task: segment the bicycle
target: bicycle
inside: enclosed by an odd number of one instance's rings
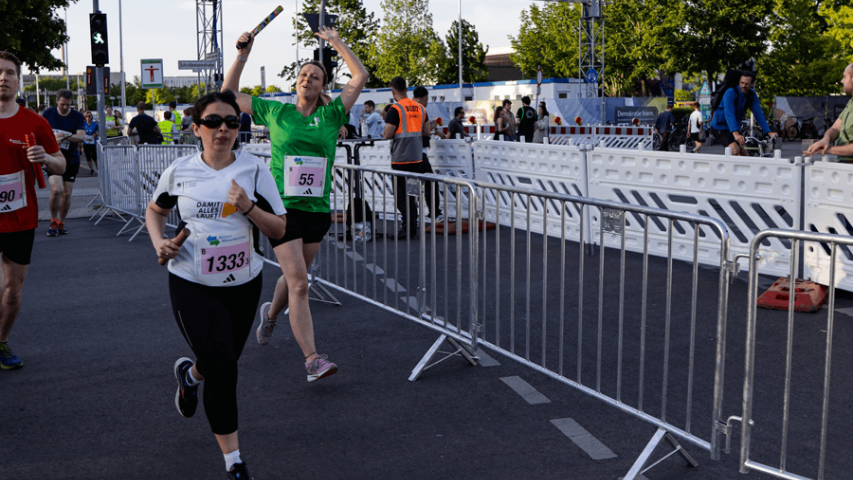
[[[836,120],[828,116],[824,118],[824,122],[822,126],[817,130],[817,138],[823,138],[827,130],[834,124]]]
[[[772,157],[776,148],[776,137],[764,134],[759,137],[753,136],[746,136],[744,144],[741,148],[747,152],[749,156],[766,157]]]
[[[687,135],[687,130],[689,127],[689,122],[686,117],[685,118],[675,123],[669,135],[667,147],[669,151],[679,151],[681,145],[685,144],[688,140]]]
[[[817,133],[817,129],[814,123],[814,117],[805,117],[791,116],[795,121],[795,123],[785,129],[786,136],[789,141],[794,141],[798,139],[814,139],[818,138]]]

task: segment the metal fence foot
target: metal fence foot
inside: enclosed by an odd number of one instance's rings
[[[414,381],[426,370],[454,356],[462,356],[470,363],[476,367],[479,358],[474,351],[470,350],[468,346],[461,344],[454,339],[449,337],[445,334],[441,334],[439,337],[429,349],[416,366],[409,377],[409,381]],[[450,352],[438,350],[446,340],[456,351]],[[441,358],[431,363],[430,363],[437,354],[445,355]]]
[[[327,289],[323,285],[317,281],[317,277],[316,273],[319,268],[318,264],[315,263],[311,265],[309,275],[309,300],[313,300],[331,304],[337,306],[342,306],[342,303]],[[315,296],[314,297],[310,296],[312,292]]]
[[[672,435],[662,428],[658,428],[654,435],[624,478],[624,480],[633,480],[640,475],[644,473],[676,453],[680,454],[689,466],[694,467],[699,465],[693,458],[675,439]],[[652,454],[664,438],[669,443],[674,450],[664,456],[646,468]]]

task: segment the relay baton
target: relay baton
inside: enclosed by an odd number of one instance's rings
[[[251,39],[258,34],[270,23],[283,11],[283,6],[279,6],[262,21],[258,25],[250,34]],[[240,51],[248,45],[248,42],[238,42],[237,47]]]
[[[41,164],[36,165],[34,163],[32,166],[34,175],[40,189],[46,188],[46,185],[43,173]],[[33,133],[25,134],[25,140],[28,148],[32,147],[37,145],[35,136]]]
[[[179,247],[186,241],[189,236],[191,232],[188,228],[184,228],[179,233],[172,241]],[[158,260],[159,265],[164,266],[167,264],[168,260],[162,257],[159,257]]]

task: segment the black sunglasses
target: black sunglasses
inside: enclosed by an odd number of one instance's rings
[[[234,115],[223,117],[213,114],[203,118],[198,122],[204,126],[213,129],[217,129],[224,123],[230,129],[238,129],[240,126],[240,118]]]

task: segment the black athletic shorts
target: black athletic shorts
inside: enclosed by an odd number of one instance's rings
[[[29,265],[31,261],[31,255],[34,241],[35,229],[31,229],[17,232],[0,233],[0,253],[2,253],[3,257],[19,265]]]
[[[711,132],[715,139],[715,143],[724,146],[722,147],[727,147],[733,143],[737,143],[735,139],[731,132],[727,130],[718,130],[712,128]]]
[[[66,164],[66,168],[62,176],[64,182],[69,182],[74,183],[79,171],[80,165],[79,163],[77,164]],[[55,176],[54,174],[49,176]]]
[[[270,238],[270,242],[273,248],[296,239],[302,239],[304,244],[320,243],[331,227],[331,216],[329,212],[310,212],[291,208],[287,210],[286,216],[287,220],[286,231],[285,235],[280,239],[274,239]]]

